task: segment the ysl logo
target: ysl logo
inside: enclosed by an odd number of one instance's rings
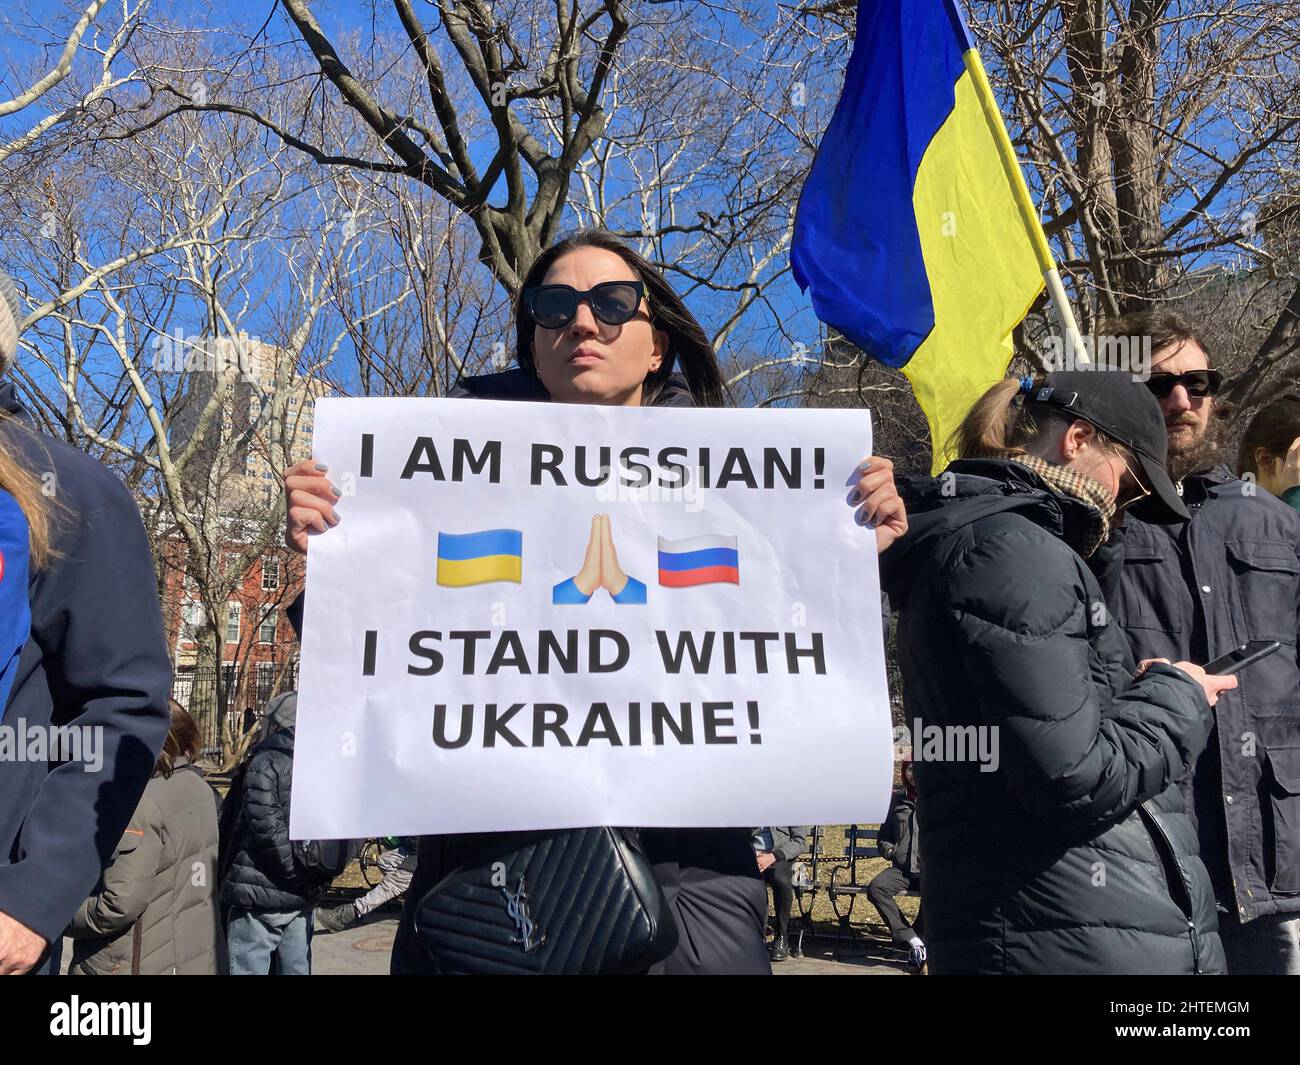
[[[529,953],[545,943],[544,933],[535,936],[536,926],[530,914],[525,882],[521,875],[516,891],[512,894],[507,886],[502,886],[501,890],[507,904],[507,913],[515,923],[519,935],[511,937],[511,942],[521,944],[525,953]]]

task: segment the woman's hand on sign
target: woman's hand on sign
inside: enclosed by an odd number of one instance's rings
[[[295,464],[283,473],[287,498],[285,543],[291,549],[303,554],[307,554],[308,536],[325,532],[339,523],[340,518],[333,506],[342,495],[328,479],[326,466],[309,459]]]
[[[883,552],[908,531],[908,523],[905,506],[895,484],[893,462],[882,456],[873,456],[863,460],[848,481],[852,488],[847,500],[850,506],[857,507],[856,522],[875,529],[878,553]]]

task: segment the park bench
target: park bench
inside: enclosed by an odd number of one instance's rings
[[[823,826],[815,826],[809,852],[800,858],[809,866],[812,882],[808,887],[795,886],[795,895],[800,911],[799,933],[793,954],[796,958],[802,955],[802,944],[805,933],[813,936],[812,911],[816,894],[822,890],[826,891],[837,920],[834,948],[837,955],[844,934],[855,935],[851,925],[852,914],[858,897],[866,892],[867,884],[858,880],[858,861],[878,858],[878,827],[862,827],[850,824],[845,833],[845,846],[841,854],[828,857],[825,852],[825,840]],[[828,861],[836,862],[829,885],[823,887],[818,881],[818,867]],[[919,897],[919,892],[909,891],[901,894],[910,897]],[[847,908],[841,913],[841,899],[848,899]]]
[[[794,884],[794,893],[799,909],[799,928],[798,935],[792,955],[797,958],[803,956],[802,945],[805,933],[812,935],[812,910],[815,897],[821,887],[818,881],[818,866],[823,859],[824,837],[823,826],[813,826],[812,838],[809,851],[800,858],[809,869],[811,883],[807,885]]]

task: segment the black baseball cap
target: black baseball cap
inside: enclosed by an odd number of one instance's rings
[[[1153,493],[1131,506],[1131,512],[1140,520],[1161,524],[1190,521],[1190,516],[1167,471],[1168,438],[1162,409],[1151,392],[1128,373],[1098,369],[1093,371],[1065,371],[1053,372],[1022,385],[1026,402],[1046,404],[1093,425],[1117,443],[1132,450]]]

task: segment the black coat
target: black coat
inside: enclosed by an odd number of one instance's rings
[[[757,867],[748,832],[743,829],[641,829],[640,836],[658,882],[677,921],[680,936],[674,953],[650,970],[650,974],[756,974],[771,973],[763,935],[767,914],[767,892]],[[417,865],[393,948],[392,971],[395,975],[435,973],[436,969],[413,928],[417,903],[472,849],[475,836],[427,836],[420,839]]]
[[[1098,581],[1068,543],[1088,517],[1084,505],[1053,490],[1032,472],[1008,461],[954,462],[942,479],[900,479],[911,532],[882,557],[882,577],[900,616],[897,631],[904,695],[915,738],[928,726],[996,726],[998,768],[986,773],[976,760],[917,760],[916,768],[929,963],[934,973],[1214,973],[1225,969],[1213,898],[1177,784],[1204,746],[1212,716],[1199,685],[1174,667],[1157,665],[1136,680],[1129,646],[1104,607]]]
[[[904,792],[896,792],[891,799],[891,804],[885,820],[880,827],[878,838],[878,851],[911,880],[919,879],[921,869],[920,846],[920,835],[916,823],[916,802]]]
[[[83,748],[80,762],[7,755],[0,759],[0,910],[51,941],[56,940],[110,863],[147,784],[168,731],[171,664],[160,611],[153,560],[136,505],[126,487],[105,466],[70,446],[34,431],[9,382],[0,382],[0,445],[55,492],[50,541],[58,554],[30,579],[31,637],[21,653],[2,723],[14,735],[48,734],[50,726],[68,726],[96,739],[95,751]]]
[[[680,935],[676,952],[653,969],[653,973],[734,973],[767,974],[771,971],[764,941],[767,907],[766,887],[758,871],[748,830],[743,829],[646,829],[640,834],[656,875],[677,918]],[[420,842],[417,866],[393,949],[392,971],[399,974],[429,972],[432,964],[414,932],[414,917],[420,898],[455,866],[455,837],[423,837]],[[520,369],[463,380],[449,393],[451,397],[548,401],[546,392]],[[650,406],[689,407],[695,405],[683,382],[674,375],[652,400]]]
[[[1136,657],[1205,662],[1251,640],[1279,640],[1282,650],[1239,673],[1239,687],[1219,698],[1208,745],[1182,786],[1219,905],[1241,922],[1271,913],[1300,913],[1300,660],[1297,655],[1297,631],[1300,627],[1300,514],[1262,489],[1248,494],[1246,484],[1224,468],[1184,479],[1184,500],[1193,515],[1190,523],[1168,527],[1133,521],[1106,548],[1106,561],[1121,567],[1114,610]]]
[[[235,829],[230,866],[221,885],[222,904],[259,912],[283,913],[307,910],[319,901],[330,881],[307,871],[303,864],[304,845],[290,842],[289,824],[295,727],[279,729],[260,742],[243,771],[242,800]]]

